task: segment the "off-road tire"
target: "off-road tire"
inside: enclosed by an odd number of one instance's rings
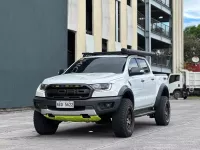
[[[155,118],[156,124],[162,126],[166,126],[168,125],[170,121],[171,111],[169,98],[165,96],[162,96],[161,98],[161,102],[160,100],[159,106],[157,106],[155,114]]]
[[[114,133],[116,137],[122,137],[124,138],[132,136],[132,135],[134,128],[135,120],[134,113],[134,109],[133,104],[130,99],[123,98],[125,99],[122,99],[119,109],[113,114],[112,121],[112,126]],[[129,122],[128,120],[129,118]]]
[[[182,97],[182,95],[181,91],[177,90],[175,91],[174,91],[173,95],[174,99],[178,100],[178,99]]]
[[[36,111],[34,111],[34,118],[33,116],[34,125],[36,132],[41,135],[51,135],[56,133],[58,126],[60,122],[59,122],[52,120],[48,119],[40,113]]]

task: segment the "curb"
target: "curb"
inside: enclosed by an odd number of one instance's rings
[[[0,108],[0,113],[6,113],[11,112],[15,112],[28,111],[33,110],[33,107],[22,107],[18,108],[8,108],[10,109],[4,108]]]

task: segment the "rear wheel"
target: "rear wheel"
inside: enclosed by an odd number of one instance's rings
[[[173,95],[176,100],[177,100],[182,97],[182,95],[181,91],[177,90],[173,92],[175,93]]]
[[[155,117],[156,124],[159,125],[165,126],[169,124],[171,115],[171,110],[170,105],[169,98],[165,96],[163,96],[162,95],[161,100],[158,107],[156,108]]]
[[[43,135],[47,135],[56,134],[54,133],[58,130],[57,129],[60,122],[48,119],[45,117],[40,113],[36,111],[34,111],[34,116],[33,118],[35,130],[36,130],[38,134]]]
[[[112,122],[112,127],[114,132],[117,137],[130,137],[132,135],[134,128],[135,121],[134,116],[134,112],[133,103],[128,99],[122,99],[122,101],[120,107],[117,112],[113,115]]]

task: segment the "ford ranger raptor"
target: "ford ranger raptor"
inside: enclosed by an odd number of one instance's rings
[[[84,53],[83,57],[71,65],[68,69],[59,71],[59,75],[45,79],[38,87],[34,99],[34,126],[36,131],[41,135],[46,135],[55,134],[61,122],[95,122],[98,124],[111,124],[114,133],[116,137],[128,137],[132,136],[136,117],[147,116],[154,118],[157,125],[166,126],[170,123],[170,108],[169,93],[167,81],[167,75],[154,75],[146,57],[151,57],[154,53],[141,52],[132,50],[123,49],[119,52],[108,52]]]

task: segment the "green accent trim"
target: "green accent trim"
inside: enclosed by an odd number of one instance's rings
[[[101,120],[102,119],[98,116],[90,116],[90,118],[84,118],[81,116],[60,116],[50,117],[47,115],[43,115],[47,118],[53,120],[59,121],[63,121],[68,122],[66,121],[77,122],[97,122]]]

